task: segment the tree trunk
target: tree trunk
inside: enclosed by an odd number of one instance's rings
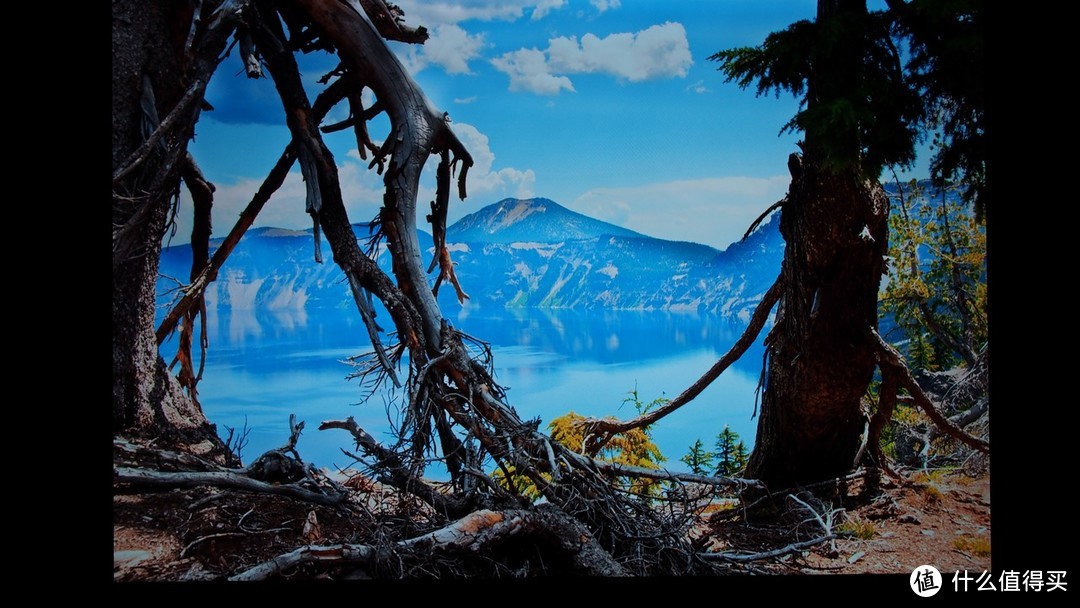
[[[877,327],[877,294],[886,251],[888,202],[880,184],[851,175],[823,172],[809,162],[792,182],[783,210],[780,229],[787,243],[782,269],[786,280],[775,327],[767,340],[768,369],[756,442],[746,477],[760,479],[775,489],[797,483],[838,476],[852,468],[866,421],[860,404],[875,369],[875,350],[869,329]]]
[[[760,479],[774,489],[839,476],[853,468],[867,422],[860,403],[874,374],[876,346],[870,330],[877,327],[877,297],[887,249],[888,200],[876,176],[866,169],[859,125],[822,120],[820,110],[847,107],[859,98],[863,72],[864,32],[859,25],[866,11],[864,0],[819,0],[817,19],[821,39],[819,59],[813,63],[807,84],[807,113],[816,115],[805,120],[805,159],[793,154],[788,164],[793,177],[781,216],[781,231],[787,244],[783,262],[784,290],[777,312],[776,326],[766,340],[768,367],[755,448],[748,464],[747,477]]]
[[[205,85],[225,40],[224,27],[194,27],[191,5],[181,2],[113,2],[112,124],[114,184],[112,209],[113,229],[113,433],[152,435],[166,444],[188,445],[203,453],[221,455],[227,451],[195,401],[185,394],[159,354],[154,326],[159,256],[173,198],[177,187]],[[186,49],[205,51],[198,55],[189,54]]]

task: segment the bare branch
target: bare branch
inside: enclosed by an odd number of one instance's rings
[[[202,97],[205,87],[204,81],[196,79],[166,117],[140,146],[122,163],[120,168],[112,174],[112,182],[114,186],[142,163],[147,157],[150,151],[166,135],[170,133],[175,126],[187,126],[189,117],[187,112],[193,101]]]
[[[232,488],[249,491],[281,495],[329,506],[339,506],[345,503],[346,496],[319,494],[292,484],[271,484],[256,480],[238,473],[226,471],[192,472],[165,472],[123,467],[114,467],[114,482],[128,485],[175,488],[207,486]]]
[[[355,304],[360,312],[362,320],[367,330],[373,349],[381,368],[391,379],[395,387],[400,388],[402,385],[395,372],[394,367],[387,355],[379,335],[381,329],[375,321],[375,311],[369,299],[369,293],[363,286],[355,273],[347,270],[346,273]]]
[[[715,476],[711,476],[666,471],[666,469],[651,469],[591,459],[591,463],[598,471],[610,475],[632,477],[641,477],[710,485],[720,487],[733,487],[742,488],[751,487],[765,489],[764,484],[760,480]]]
[[[741,240],[747,239],[767,216],[777,209],[783,206],[787,199],[785,198],[775,203],[769,207],[753,221],[743,236]]]
[[[389,40],[394,40],[407,43],[423,44],[430,37],[427,30],[424,26],[412,27],[405,25],[403,20],[404,12],[397,6],[382,0],[358,0],[368,17],[375,26],[381,36]],[[349,4],[356,5],[357,0],[348,0]]]
[[[456,554],[478,553],[510,537],[521,536],[541,536],[551,538],[571,557],[573,563],[582,574],[597,576],[622,576],[627,573],[608,553],[601,548],[584,527],[563,513],[549,509],[527,510],[511,510],[500,512],[484,510],[474,512],[445,527],[414,538],[395,543],[396,551],[417,551]],[[322,546],[308,545],[278,556],[231,577],[229,581],[249,581],[266,580],[299,565],[324,564],[329,565],[365,564],[374,562],[379,550],[371,545],[348,544]]]
[[[782,275],[774,283],[766,293],[756,308],[749,324],[735,344],[708,370],[695,382],[674,399],[660,407],[625,422],[612,419],[587,419],[585,423],[589,432],[585,434],[597,434],[597,438],[587,451],[593,454],[615,434],[650,425],[691,401],[716,379],[735,361],[741,357],[757,337],[765,323],[772,308],[779,299],[783,285]]]
[[[375,439],[355,422],[354,418],[350,416],[344,420],[333,420],[321,422],[318,430],[341,429],[350,433],[360,448],[367,454],[375,457],[376,461],[371,467],[385,474],[385,482],[398,489],[418,497],[439,512],[451,516],[458,515],[470,508],[466,501],[439,493],[433,487],[414,476],[404,464],[396,453],[379,444]]]
[[[907,390],[914,398],[916,403],[931,419],[940,429],[950,436],[984,453],[989,453],[991,445],[987,441],[973,437],[954,425],[940,413],[929,398],[915,380],[899,352],[881,338],[875,329],[869,328],[877,347],[879,364],[889,367],[895,371],[899,385]]]
[[[790,544],[778,549],[757,553],[728,552],[716,553],[699,553],[698,556],[707,560],[716,560],[732,562],[747,562],[773,558],[801,551],[824,542],[833,540],[841,536],[835,534],[831,534],[814,539]]]
[[[168,314],[156,331],[157,340],[160,345],[175,328],[177,323],[200,298],[208,285],[216,279],[219,270],[247,230],[251,226],[264,205],[283,183],[296,157],[294,145],[289,144],[260,187],[242,213],[233,228],[216,250],[209,263],[186,289],[184,297]]]
[[[449,280],[455,289],[458,301],[462,303],[469,298],[460,285],[446,243],[447,215],[449,205],[450,189],[450,164],[449,153],[445,150],[440,153],[441,159],[437,168],[436,179],[437,184],[436,195],[436,200],[431,203],[431,213],[427,217],[432,227],[434,246],[434,254],[431,264],[428,269],[429,274],[437,264],[440,269],[440,273],[433,288],[433,292],[437,297],[439,284],[445,279]]]
[[[285,452],[292,452],[296,455],[295,447],[305,425],[304,421],[297,422],[295,414],[290,414],[289,420],[290,436],[286,444],[280,448],[278,448],[278,451]]]

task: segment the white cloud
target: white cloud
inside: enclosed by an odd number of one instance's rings
[[[565,76],[557,76],[551,73],[546,57],[542,51],[534,49],[522,49],[504,54],[495,59],[491,60],[492,65],[498,70],[507,74],[510,78],[509,91],[527,91],[542,95],[557,95],[563,89],[573,92],[574,88],[569,78]]]
[[[473,126],[465,123],[454,123],[452,127],[455,133],[473,157],[474,165],[470,168],[467,179],[468,197],[488,201],[509,196],[528,198],[533,196],[536,176],[532,169],[521,170],[513,168],[494,169],[495,154],[490,147],[488,137]]]
[[[609,74],[632,82],[669,77],[684,77],[693,63],[684,27],[680,23],[667,22],[633,33],[617,33],[601,38],[591,33],[584,34],[579,41],[576,36],[550,39],[547,50],[522,49],[504,54],[492,61],[492,66],[510,76],[510,91],[528,91],[544,95],[556,95],[564,89],[574,91],[573,85],[566,74],[595,73]]]
[[[566,4],[566,0],[540,0],[536,5],[532,13],[531,18],[533,20],[539,20],[552,10],[560,8]]]
[[[699,94],[703,94],[712,91],[706,87],[703,80],[698,80],[698,81],[686,87],[686,92],[693,92]]]
[[[620,0],[590,0],[590,4],[598,10],[598,12],[602,13],[609,9],[619,8],[621,5]]]
[[[453,101],[456,104],[463,104],[461,105],[470,104],[476,102],[478,97],[474,95],[469,97],[461,98],[454,98]]]
[[[395,45],[400,59],[410,73],[415,75],[430,65],[437,65],[450,74],[472,74],[468,62],[478,58],[481,50],[485,46],[484,33],[471,35],[460,27],[452,24],[443,24],[432,27],[430,36],[423,46],[413,45]]]
[[[394,2],[404,10],[406,23],[412,26],[422,25],[429,28],[442,24],[453,24],[472,19],[484,21],[498,20],[513,21],[521,17],[526,7],[536,5],[536,0],[462,0],[450,1],[398,0]]]
[[[665,239],[699,242],[721,249],[740,239],[752,222],[766,209],[785,195],[790,178],[785,175],[766,178],[744,177],[728,177],[685,180],[647,184],[638,187],[600,188],[588,191],[577,198],[570,206],[580,212],[652,236]]]
[[[555,72],[570,73],[608,73],[632,81],[674,76],[685,76],[692,62],[685,30],[680,23],[667,22],[661,25],[655,25],[636,33],[616,33],[602,38],[590,33],[583,35],[580,42],[575,37],[550,39],[548,52],[550,63]]]
[[[471,35],[457,25],[440,25],[433,29],[431,37],[423,46],[423,56],[427,61],[441,66],[449,74],[471,73],[467,61],[478,58],[485,43],[483,34]]]

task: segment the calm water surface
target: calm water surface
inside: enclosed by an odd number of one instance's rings
[[[582,415],[632,417],[636,410],[623,402],[636,387],[643,401],[676,396],[709,368],[735,341],[744,327],[736,321],[717,317],[657,312],[529,309],[487,309],[466,307],[445,313],[452,325],[491,344],[497,381],[508,389],[508,400],[523,418],[541,417],[543,427],[554,418],[572,410]],[[289,413],[307,422],[297,447],[302,458],[323,467],[346,466],[350,461],[339,449],[353,449],[351,438],[341,430],[317,431],[320,421],[351,416],[377,438],[388,442],[397,411],[387,406],[392,396],[387,390],[368,396],[356,380],[345,380],[353,368],[343,361],[371,348],[356,311],[312,310],[297,313],[209,312],[207,329],[210,345],[199,395],[205,412],[224,437],[225,427],[250,428],[249,444],[242,450],[245,462],[287,441]],[[674,471],[687,469],[678,460],[699,437],[709,448],[726,423],[752,447],[756,423],[752,417],[762,352],[760,341],[696,399],[654,425],[653,436]],[[163,348],[167,360],[171,360],[173,346]],[[433,466],[427,473],[436,479],[441,475]]]

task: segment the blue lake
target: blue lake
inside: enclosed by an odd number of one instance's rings
[[[705,372],[736,340],[745,327],[735,319],[664,312],[457,308],[443,312],[453,326],[492,345],[496,380],[506,388],[509,402],[523,418],[541,417],[543,429],[552,419],[571,410],[584,415],[629,418],[636,414],[632,405],[622,403],[636,386],[642,401],[675,397]],[[205,413],[223,436],[227,427],[251,429],[243,455],[245,462],[287,441],[289,415],[295,413],[307,426],[297,446],[302,458],[322,467],[346,466],[351,462],[339,449],[353,450],[352,438],[340,430],[317,431],[320,421],[351,416],[377,438],[390,443],[392,423],[398,417],[393,394],[383,389],[364,400],[366,393],[357,380],[345,380],[353,368],[344,362],[348,357],[370,351],[367,335],[356,311],[319,309],[297,312],[209,311],[207,332],[210,345],[199,396]],[[744,356],[692,402],[655,424],[651,432],[672,470],[687,470],[679,460],[698,437],[710,448],[726,423],[752,447],[757,422],[752,417],[762,358],[761,338]],[[175,351],[170,341],[162,350],[167,362]],[[442,474],[433,465],[427,475],[438,479]]]

